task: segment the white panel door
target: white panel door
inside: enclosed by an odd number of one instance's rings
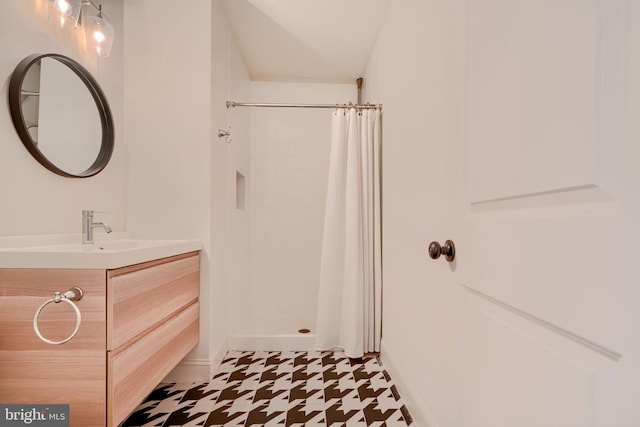
[[[457,236],[448,236],[457,242],[457,260],[451,265],[463,287],[463,425],[471,427],[593,427],[640,426],[640,249],[640,105],[639,74],[640,17],[638,0],[467,0],[467,30],[464,165],[462,213]]]

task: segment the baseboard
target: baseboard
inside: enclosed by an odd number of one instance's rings
[[[212,364],[210,360],[206,359],[184,359],[163,379],[162,383],[189,383],[209,381],[210,379],[211,366]]]
[[[381,350],[380,357],[384,367],[389,373],[393,381],[397,388],[400,395],[404,401],[413,419],[412,426],[421,427],[439,427],[436,421],[426,408],[424,404],[417,394],[415,390],[411,385],[407,378],[411,378],[410,372],[404,372],[401,368],[395,357],[386,345],[383,338],[381,345]]]
[[[225,339],[223,343],[215,350],[212,353],[212,358],[211,369],[209,373],[209,378],[213,378],[213,376],[217,371],[225,356],[229,349],[229,344],[228,339]]]

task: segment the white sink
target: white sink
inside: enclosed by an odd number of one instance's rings
[[[36,268],[109,269],[131,265],[201,249],[201,241],[193,240],[152,240],[120,239],[114,240],[99,241],[92,244],[69,243],[35,246],[4,248],[0,248],[0,268]]]
[[[97,242],[90,244],[71,244],[49,245],[20,248],[15,250],[23,252],[45,251],[50,252],[77,252],[81,253],[88,252],[120,252],[146,248],[151,248],[160,246],[171,245],[180,241],[168,240],[144,240],[122,239],[120,240]]]

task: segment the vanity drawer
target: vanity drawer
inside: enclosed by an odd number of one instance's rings
[[[185,307],[198,299],[199,291],[199,256],[197,252],[186,254],[114,270],[108,271],[107,290],[107,321],[110,326],[107,331],[107,350],[115,350],[124,345],[131,345],[138,336],[174,315]]]
[[[108,409],[108,426],[117,426],[176,365],[198,343],[199,311],[199,303],[195,302],[172,318],[131,345],[119,350],[108,352]]]

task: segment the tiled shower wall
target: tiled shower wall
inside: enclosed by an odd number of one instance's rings
[[[320,259],[330,147],[332,109],[253,108],[251,112],[251,149],[250,202],[247,206],[250,214],[250,294],[247,301],[250,312],[246,323],[237,332],[253,334],[293,333],[300,328],[314,329],[316,312]],[[251,90],[253,102],[338,103],[356,101],[357,92],[355,84],[329,84],[252,82]]]

